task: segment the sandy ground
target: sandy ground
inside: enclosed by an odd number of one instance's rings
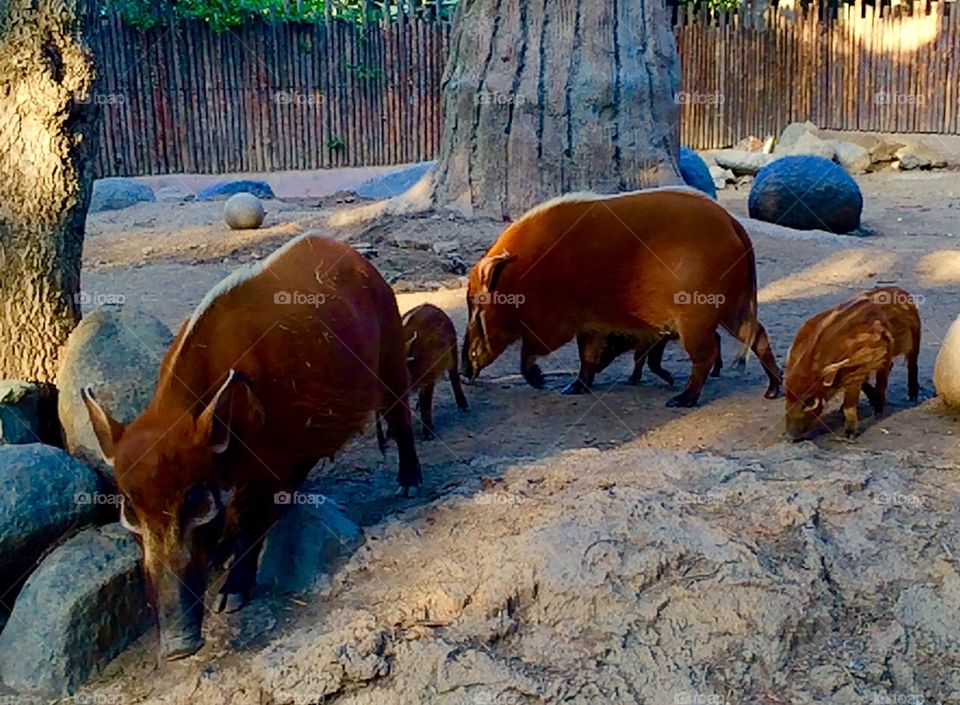
[[[395,457],[381,458],[371,433],[354,441],[315,478],[322,490],[344,504],[351,516],[367,528],[388,517],[395,518],[489,475],[487,459],[506,456],[547,462],[569,449],[651,449],[737,453],[783,444],[782,400],[764,401],[765,376],[754,359],[742,378],[725,370],[720,379],[710,379],[696,410],[667,409],[664,404],[675,392],[648,374],[639,388],[624,383],[630,366],[626,356],[599,377],[593,393],[577,397],[560,396],[559,389],[576,373],[576,349],[571,343],[542,362],[549,384],[541,392],[528,387],[518,373],[518,351],[512,348],[465,390],[471,406],[469,413],[458,413],[448,387],[439,388],[435,413],[439,440],[419,444],[426,482],[418,499],[406,502],[392,497]],[[883,284],[899,284],[922,299],[921,403],[914,407],[906,401],[906,371],[898,367],[892,375],[888,414],[878,420],[861,404],[863,434],[852,444],[827,431],[813,441],[825,452],[915,451],[951,464],[957,453],[958,420],[935,399],[931,377],[938,346],[960,307],[960,174],[942,172],[910,174],[881,173],[858,177],[865,199],[864,228],[876,234],[861,238],[786,238],[752,231],[758,261],[761,315],[781,364],[795,332],[806,317],[861,290]],[[367,246],[377,254],[371,258],[398,290],[401,312],[427,300],[447,310],[462,333],[465,316],[465,294],[457,260],[470,266],[501,230],[501,222],[464,222],[438,217],[384,222],[369,230],[327,232],[323,220],[332,210],[351,206],[314,198],[269,202],[265,228],[249,233],[232,233],[221,223],[220,205],[167,200],[89,217],[83,279],[88,305],[119,298],[155,315],[174,329],[213,284],[240,263],[259,258],[296,233],[313,230]],[[220,645],[205,650],[193,668],[201,669],[231,649],[256,647],[310,610],[279,599],[259,599],[222,629]],[[153,669],[148,637],[112,665],[108,677],[134,680],[146,677]],[[664,361],[682,386],[689,369],[682,350],[672,344]],[[719,200],[735,214],[745,215],[747,191],[722,191]],[[826,417],[834,431],[843,427],[838,408]],[[729,361],[736,347],[725,338],[724,357]]]

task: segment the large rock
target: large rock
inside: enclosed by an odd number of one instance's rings
[[[795,122],[788,125],[781,133],[776,142],[775,152],[786,152],[792,148],[805,135],[811,135],[819,138],[819,128],[813,123],[809,121],[803,122]]]
[[[128,178],[111,177],[95,181],[88,212],[94,212],[123,209],[134,205],[139,202],[151,202],[156,200],[153,190],[147,185]]]
[[[218,182],[199,191],[196,195],[197,200],[224,200],[239,193],[249,193],[261,199],[271,199],[276,198],[269,184],[263,181],[255,180],[231,180]]]
[[[101,405],[123,424],[129,423],[144,409],[153,395],[161,361],[173,338],[169,330],[157,318],[121,305],[101,306],[88,314],[72,332],[62,352],[57,385],[59,390],[58,409],[67,451],[88,462],[112,479],[112,468],[102,455],[80,395],[81,387],[90,386]]]
[[[363,198],[378,200],[392,198],[404,193],[418,182],[437,163],[434,161],[424,162],[380,176],[375,177],[364,182],[353,189],[354,193]]]
[[[727,149],[716,152],[714,156],[718,165],[731,171],[737,176],[754,175],[761,169],[774,161],[778,157],[760,152],[754,152],[742,150]]]
[[[703,159],[694,151],[681,145],[679,155],[679,168],[681,176],[686,184],[701,191],[715,199],[717,194],[713,178],[709,169]]]
[[[863,201],[858,185],[842,167],[821,157],[809,156],[790,156],[779,159],[758,172],[748,200],[750,217],[801,230],[826,230],[837,233],[846,233],[859,228]]]
[[[951,325],[943,339],[936,359],[933,376],[933,380],[937,393],[944,403],[955,409],[960,410],[960,316]]]
[[[282,593],[307,593],[326,585],[333,565],[337,558],[345,555],[358,545],[362,537],[361,529],[347,517],[337,503],[322,494],[304,489],[293,493],[281,492],[273,500],[288,507],[285,513],[268,534],[260,561],[257,580],[259,584]]]
[[[227,200],[224,206],[224,217],[226,222],[231,229],[255,229],[261,227],[265,215],[263,205],[257,197],[249,193],[238,193]]]
[[[93,469],[57,448],[38,444],[23,445],[0,445],[0,584],[15,580],[46,550],[68,533],[96,520],[106,497],[101,479]]]
[[[810,155],[832,160],[835,155],[835,150],[832,144],[811,132],[804,132],[787,147],[778,149],[777,156],[802,155]]]
[[[13,444],[35,443],[41,440],[41,424],[40,420],[42,393],[38,385],[18,380],[0,380],[0,443]]]
[[[717,190],[725,189],[728,183],[736,182],[736,177],[732,171],[715,164],[709,167],[711,177]]]
[[[861,174],[865,173],[870,169],[872,162],[869,150],[857,143],[840,140],[830,140],[835,156],[836,161],[847,170],[850,174]]]
[[[9,623],[0,636],[0,681],[17,690],[54,697],[72,694],[83,683],[99,673],[106,664],[149,628],[153,618],[147,602],[140,567],[140,549],[131,534],[116,523],[100,528],[83,531],[53,551],[30,577],[17,598]]]
[[[897,167],[902,170],[941,168],[946,166],[946,162],[941,155],[929,147],[926,143],[920,141],[901,147],[896,153]]]

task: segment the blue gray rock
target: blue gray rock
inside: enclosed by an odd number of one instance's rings
[[[88,212],[96,212],[123,209],[134,205],[139,202],[152,202],[156,200],[153,190],[147,185],[129,178],[111,177],[95,181]]]
[[[68,452],[92,465],[106,477],[112,478],[113,471],[102,455],[81,396],[81,388],[90,386],[99,402],[119,423],[128,424],[144,410],[152,397],[163,356],[173,340],[173,336],[163,323],[152,316],[123,305],[105,305],[87,314],[71,333],[61,353],[57,384],[58,390],[58,412]]]
[[[263,181],[255,180],[231,180],[218,182],[199,191],[196,195],[197,200],[225,200],[238,193],[249,193],[261,199],[274,199],[275,196],[269,184]]]
[[[41,390],[37,385],[19,380],[0,380],[0,443],[11,444],[19,444],[38,443],[41,434],[40,418]]]
[[[679,169],[683,179],[686,184],[703,192],[716,200],[717,194],[716,188],[713,178],[707,165],[701,157],[694,151],[681,145],[679,157]]]
[[[353,550],[361,540],[362,533],[359,527],[345,515],[336,502],[317,492],[302,489],[293,493],[278,493],[274,500],[281,504],[289,505],[279,521],[268,534],[258,569],[258,584],[282,593],[306,593],[321,587],[328,578],[335,560]]]
[[[855,180],[839,165],[822,157],[812,156],[787,156],[772,162],[757,173],[748,201],[750,217],[788,227],[804,230],[826,230],[836,233],[847,233],[859,228],[863,202],[860,190]]]
[[[105,494],[101,479],[93,469],[57,448],[36,443],[24,445],[0,445],[0,578],[13,580],[24,573],[49,547],[71,532],[94,522],[103,509]]]
[[[372,178],[353,189],[354,193],[363,198],[379,200],[395,197],[407,191],[419,181],[436,163],[435,161],[424,162],[380,176]]]
[[[51,552],[27,581],[16,600],[9,622],[0,636],[0,680],[18,691],[55,697],[73,694],[86,681],[99,674],[107,664],[149,628],[153,620],[140,569],[140,550],[132,535],[118,524],[84,530]]]

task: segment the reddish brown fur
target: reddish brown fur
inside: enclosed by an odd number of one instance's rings
[[[560,200],[540,207],[507,228],[470,274],[468,293],[469,323],[464,343],[463,370],[473,377],[518,339],[522,341],[521,370],[530,385],[541,386],[544,380],[535,359],[556,349],[581,334],[591,343],[581,348],[581,370],[577,380],[564,391],[582,392],[591,385],[609,333],[640,337],[652,331],[667,335],[677,334],[694,367],[685,391],[668,402],[672,405],[694,405],[718,354],[715,333],[721,326],[755,350],[769,377],[767,397],[777,396],[780,374],[765,332],[756,315],[756,277],[754,253],[747,233],[725,209],[706,197],[685,191],[658,190],[585,200]],[[683,293],[712,298],[713,303],[684,303]]]
[[[123,430],[90,398],[87,405],[106,456],[113,457],[118,485],[125,499],[125,517],[139,526],[145,554],[145,567],[155,591],[165,652],[179,657],[199,648],[207,560],[236,555],[223,593],[245,597],[253,582],[261,541],[277,516],[276,492],[295,490],[318,460],[331,455],[364,429],[373,411],[382,410],[396,432],[400,460],[399,483],[406,488],[421,482],[406,396],[408,385],[402,325],[393,292],[372,265],[347,246],[316,236],[299,239],[267,260],[260,272],[222,292],[184,324],[163,361],[155,395],[143,414]],[[183,527],[219,509],[217,518],[190,532]]]
[[[919,390],[917,365],[920,337],[920,318],[911,296],[903,289],[888,287],[870,291],[815,315],[801,326],[790,349],[786,369],[786,431],[791,438],[803,438],[814,428],[830,399],[842,390],[844,394],[845,433],[850,437],[857,433],[859,395],[863,390],[878,415],[883,412],[886,402],[886,390],[893,359],[902,355],[908,360],[908,396],[915,401]],[[871,374],[876,376],[875,386],[868,383]]]
[[[434,437],[432,408],[435,384],[445,373],[448,377],[458,406],[463,412],[469,408],[460,383],[456,331],[450,318],[439,308],[431,304],[422,304],[403,315],[408,369],[411,383],[410,392],[418,391],[418,403],[425,439]]]

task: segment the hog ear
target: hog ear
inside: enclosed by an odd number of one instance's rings
[[[824,386],[830,387],[834,385],[836,377],[840,370],[850,362],[850,358],[845,358],[837,362],[829,364],[824,367],[821,373],[821,379]]]
[[[499,279],[505,266],[510,262],[516,259],[516,255],[513,255],[506,251],[496,255],[483,257],[478,264],[478,276],[481,290],[485,292],[491,292],[495,290]]]
[[[412,337],[407,340],[405,344],[405,350],[407,357],[408,361],[410,361],[410,356],[412,347],[414,343],[418,338],[418,334],[415,330]]]
[[[226,379],[197,420],[197,429],[201,437],[216,455],[225,452],[229,446],[233,426],[241,416],[257,416],[262,424],[265,412],[253,392],[250,380],[241,372],[231,368]]]
[[[89,418],[103,455],[107,462],[112,463],[116,451],[116,447],[126,428],[113,418],[96,400],[90,387],[81,389],[81,397],[88,412]]]

